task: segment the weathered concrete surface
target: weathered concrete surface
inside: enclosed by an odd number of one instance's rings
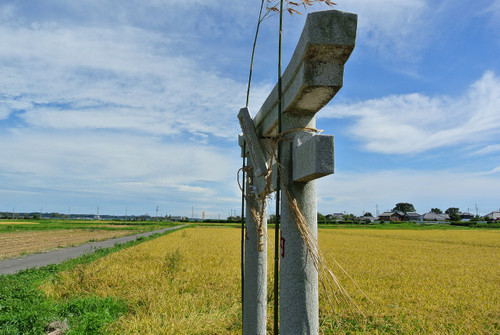
[[[32,254],[22,257],[0,261],[0,275],[17,273],[19,271],[35,267],[40,267],[52,264],[57,264],[69,259],[76,258],[85,254],[94,252],[98,249],[112,247],[116,244],[122,244],[139,238],[140,237],[147,237],[157,233],[163,233],[170,230],[178,229],[183,226],[179,226],[133,235],[121,237],[104,241],[88,243],[79,246],[60,249],[38,254]]]
[[[287,199],[286,188],[297,204],[315,241],[317,241],[317,218],[316,179],[333,172],[333,138],[321,137],[304,128],[316,128],[315,114],[333,98],[343,85],[344,65],[355,46],[357,23],[357,15],[335,10],[312,13],[308,15],[303,32],[290,62],[282,76],[283,87],[282,94],[282,131],[287,139],[281,142],[281,160],[284,185],[281,196],[281,228],[282,232],[280,270],[280,335],[311,334],[319,334],[318,274],[306,245],[296,224],[291,204]],[[276,85],[253,120],[257,137],[277,135],[278,109],[278,89]],[[247,265],[245,272],[257,272],[257,265]],[[261,293],[254,287],[244,297]],[[250,307],[245,300],[245,316]],[[256,228],[247,227],[249,233]],[[266,282],[263,274],[260,280]],[[245,288],[248,279],[245,275]],[[265,319],[265,314],[258,314]],[[243,334],[258,334],[249,332]],[[247,241],[251,245],[256,243]]]
[[[334,137],[330,135],[317,135],[300,144],[297,138],[293,146],[293,180],[296,182],[306,182],[326,176],[334,173]]]
[[[243,130],[243,135],[246,141],[247,147],[253,162],[254,172],[256,176],[264,175],[267,171],[267,168],[265,156],[260,145],[260,142],[256,134],[254,124],[252,119],[250,113],[246,107],[240,109],[238,116],[239,122],[240,120],[240,125]]]
[[[327,10],[308,14],[304,28],[291,60],[284,72],[282,78],[283,85],[282,108],[284,114],[288,112],[306,114],[314,114],[331,100],[343,85],[344,65],[354,48],[356,37],[357,15],[336,10]],[[254,119],[256,130],[258,136],[276,134],[278,116],[278,89],[276,84]]]
[[[318,334],[319,328],[318,281],[318,273],[314,266],[309,253],[296,223],[291,205],[287,199],[283,191],[281,213],[282,222],[281,226],[283,243],[285,247],[280,260],[280,334],[284,335],[301,334]],[[288,168],[283,169],[283,178],[285,182],[285,186],[296,201],[299,208],[316,240],[317,240],[317,214],[316,179],[305,183],[294,182],[292,174],[293,154],[293,142],[288,141],[283,144],[281,160],[283,166]],[[294,114],[288,113],[283,116],[283,131],[304,127],[315,127],[315,115],[301,116]],[[309,132],[299,131],[289,135],[294,137],[294,142],[302,143],[310,140],[313,135]]]
[[[246,210],[246,220],[245,263],[243,323],[243,335],[266,335],[267,307],[267,218],[266,209],[261,206],[265,206],[265,202],[256,201],[249,186],[253,185],[253,181],[255,177],[250,176],[250,181],[246,186],[246,194],[248,200]],[[259,234],[257,224],[249,208],[253,208],[258,211],[264,210],[262,229],[261,251],[259,251]],[[248,166],[251,167],[253,163],[251,157],[248,160]]]

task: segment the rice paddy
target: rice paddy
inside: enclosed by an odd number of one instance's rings
[[[320,247],[327,258],[334,257],[356,282],[359,288],[331,262],[332,268],[366,316],[347,308],[339,308],[333,314],[323,294],[320,298],[321,334],[383,333],[394,334],[500,334],[500,230],[398,230],[320,229]],[[57,278],[43,284],[41,288],[49,298],[58,300],[78,296],[114,297],[128,301],[128,312],[106,330],[118,334],[241,334],[239,230],[230,228],[199,228],[185,229],[109,255],[96,261],[59,274]],[[272,260],[273,248],[269,246],[269,284],[272,288]],[[269,293],[269,311],[272,310],[272,294]],[[272,326],[272,316],[270,311],[268,321],[270,331]],[[366,292],[373,305],[360,291]]]

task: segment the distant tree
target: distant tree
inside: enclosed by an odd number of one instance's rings
[[[442,214],[442,211],[438,208],[431,208],[431,212],[437,214]]]
[[[452,214],[458,214],[460,212],[459,208],[453,207],[448,208],[445,212],[445,214],[451,215]]]
[[[461,216],[457,213],[451,212],[453,213],[448,214],[450,218],[450,221],[456,222],[461,221]]]
[[[374,216],[370,213],[372,212],[366,212],[364,215],[364,216],[368,217],[372,217]]]
[[[405,214],[409,212],[415,212],[415,209],[413,205],[409,203],[397,203],[395,207],[391,210],[394,212],[397,211],[402,212]]]
[[[327,220],[328,223],[336,223],[338,218],[332,214],[329,214],[325,216]]]
[[[326,217],[322,214],[318,212],[317,215],[317,223],[326,223]]]
[[[343,220],[343,221],[348,222],[352,222],[357,221],[357,218],[352,214],[345,214],[342,216]]]

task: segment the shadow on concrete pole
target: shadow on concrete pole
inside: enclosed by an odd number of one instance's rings
[[[295,334],[319,334],[318,273],[312,262],[306,245],[297,227],[292,210],[287,198],[283,195],[281,212],[282,218],[281,227],[282,235],[281,240],[280,279],[280,334],[286,335]],[[284,185],[296,201],[313,235],[317,238],[317,215],[316,184],[315,180],[304,183],[294,182],[292,174],[292,147],[295,142],[302,142],[312,137],[312,133],[305,131],[298,131],[287,135],[295,140],[284,142],[281,156]],[[286,113],[283,117],[283,131],[298,128],[310,127],[315,128],[315,116],[301,117]]]

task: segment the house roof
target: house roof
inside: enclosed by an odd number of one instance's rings
[[[487,216],[493,219],[495,219],[500,218],[500,211],[494,211],[486,215]]]
[[[386,212],[379,214],[378,218],[380,219],[383,218],[388,218],[390,219],[394,217],[394,216],[398,216],[403,219],[404,215],[402,212],[396,211],[394,212]]]
[[[423,217],[424,220],[437,220],[435,221],[441,220],[445,220],[449,219],[449,215],[447,214],[439,214],[431,212],[427,212],[429,213],[425,213]]]

